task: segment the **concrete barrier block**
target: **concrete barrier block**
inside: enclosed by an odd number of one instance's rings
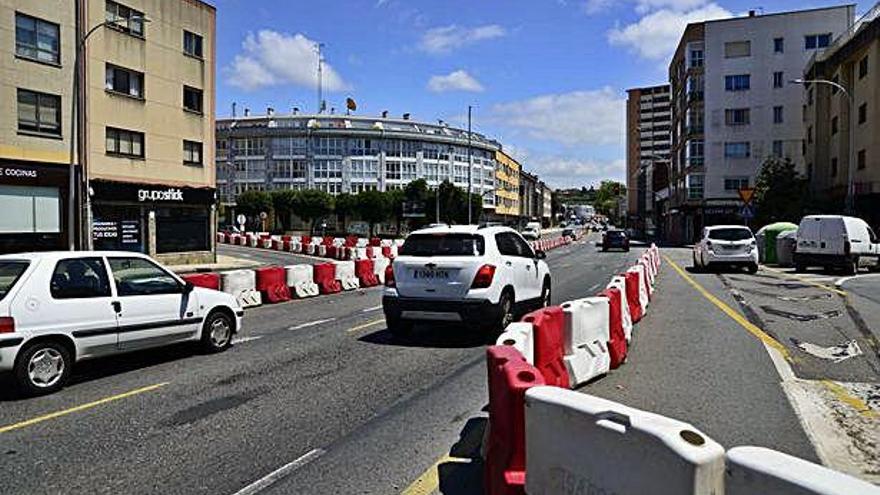
[[[693,494],[708,495],[724,493],[724,448],[689,424],[593,396],[555,387],[533,387],[526,392],[525,422],[526,426],[526,492],[532,495],[553,495],[563,493],[603,493],[623,495],[684,495]]]

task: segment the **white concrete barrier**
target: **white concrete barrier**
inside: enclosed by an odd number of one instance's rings
[[[315,296],[319,294],[319,289],[318,285],[314,283],[313,269],[312,265],[306,264],[293,265],[285,266],[286,284],[293,290],[297,297],[302,298]]]
[[[727,453],[727,470],[725,495],[743,495],[762,494],[785,495],[880,495],[880,487],[814,463],[763,447],[743,446],[730,449]]]
[[[576,387],[600,375],[607,374],[610,369],[611,360],[607,344],[610,338],[609,300],[605,297],[590,297],[566,302],[561,305],[564,316],[564,360],[569,377],[570,387]]]
[[[724,493],[724,448],[686,423],[596,397],[556,387],[540,386],[529,389],[526,393],[525,419],[526,439],[526,493],[533,495],[551,495],[573,493],[598,493],[624,495],[681,495],[694,494],[707,495]]]
[[[505,345],[514,347],[523,355],[528,363],[534,364],[534,333],[532,324],[525,322],[515,322],[509,324],[496,340],[496,345]]]
[[[615,288],[619,290],[621,294],[621,320],[627,342],[631,342],[633,327],[633,323],[629,308],[627,301],[625,282],[625,277],[619,275],[612,277],[611,282],[606,286],[609,288]]]
[[[221,290],[234,296],[242,307],[250,307],[262,305],[262,300],[261,293],[256,290],[256,273],[252,270],[235,270],[221,273]]]
[[[336,279],[339,280],[344,290],[353,290],[360,287],[360,282],[355,273],[355,268],[354,261],[336,261],[335,264]]]
[[[639,299],[642,310],[642,317],[646,315],[649,302],[648,284],[645,272],[644,265],[638,264],[631,267],[626,272],[635,272],[639,274]]]
[[[390,259],[383,257],[377,257],[374,261],[374,272],[382,285],[384,285],[385,279],[385,274],[386,268],[390,263]]]

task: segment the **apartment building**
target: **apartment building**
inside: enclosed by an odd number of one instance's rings
[[[495,154],[496,167],[495,178],[496,191],[495,210],[496,217],[501,221],[508,223],[516,223],[520,215],[520,197],[519,193],[520,183],[520,173],[522,169],[520,163],[506,153],[499,149]]]
[[[0,120],[0,209],[5,213],[0,216],[0,254],[43,249],[67,249],[71,233],[69,217],[70,191],[70,164],[72,84],[74,53],[75,17],[73,8],[59,8],[59,2],[27,0],[0,0],[0,112],[7,117]]]
[[[803,95],[805,131],[804,140],[805,159],[814,205],[820,211],[843,211],[852,172],[855,213],[867,219],[875,226],[880,222],[880,2],[854,24],[852,28],[838,37],[826,48],[816,53],[807,64],[803,77],[806,81]],[[810,81],[827,81],[842,85],[845,92],[828,83]]]
[[[740,189],[754,186],[756,176],[765,158],[776,156],[791,159],[800,169],[805,170],[802,147],[804,131],[802,112],[802,87],[787,82],[801,75],[809,58],[850,27],[854,17],[854,4],[834,7],[761,15],[753,11],[743,17],[688,24],[669,68],[672,97],[672,161],[666,237],[674,241],[692,241],[698,236],[703,226],[721,223],[745,223],[739,213],[741,204],[737,196]]]
[[[655,182],[658,182],[657,190],[665,188],[671,143],[670,84],[627,89],[627,145],[626,168],[627,201],[626,212],[628,226],[640,232],[653,236],[656,230],[658,220],[654,210],[654,201]]]
[[[532,221],[539,221],[540,213],[537,203],[535,199],[537,197],[539,185],[539,180],[537,175],[521,170],[520,177],[519,197],[521,212],[521,222],[524,223]]]
[[[540,213],[541,222],[544,227],[550,227],[553,223],[552,195],[553,191],[552,188],[542,181],[539,182],[540,196],[540,202],[541,206]]]

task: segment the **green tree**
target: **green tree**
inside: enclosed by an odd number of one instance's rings
[[[286,226],[291,228],[290,220],[290,216],[293,210],[298,195],[298,191],[287,189],[271,191],[270,195],[273,207],[275,219],[277,224],[277,228],[283,230]]]
[[[809,201],[808,194],[808,180],[798,173],[793,162],[789,159],[770,157],[765,160],[757,176],[753,201],[756,208],[756,225],[762,225],[778,221],[799,222]]]
[[[433,195],[429,188],[425,179],[418,179],[408,183],[403,192],[406,201],[413,205],[417,205],[425,213],[425,217],[413,217],[408,219],[409,226],[412,230],[420,228],[430,222],[429,210],[433,209]]]
[[[391,213],[395,219],[397,232],[399,236],[401,229],[401,224],[403,217],[403,204],[406,199],[406,196],[404,190],[398,189],[393,189],[386,192],[387,201],[391,210]]]
[[[236,197],[236,210],[241,213],[247,216],[250,225],[259,225],[259,213],[271,213],[272,209],[272,201],[270,195],[263,191],[253,190],[249,190],[243,192]]]
[[[355,197],[361,218],[369,224],[369,234],[372,238],[375,234],[375,225],[388,219],[391,213],[390,203],[386,194],[382,192],[373,190],[359,192]]]
[[[314,189],[310,189],[302,191],[296,195],[296,199],[293,205],[293,212],[310,224],[310,232],[314,230],[315,221],[332,212],[334,205],[334,198],[326,192]]]
[[[348,193],[342,193],[336,196],[334,210],[337,216],[338,221],[341,221],[343,234],[347,229],[347,219],[358,210],[358,205],[356,196]]]
[[[594,202],[593,204],[597,211],[609,217],[614,217],[617,209],[618,202],[618,198],[626,195],[626,186],[620,182],[609,180],[602,181],[598,190],[596,190]]]

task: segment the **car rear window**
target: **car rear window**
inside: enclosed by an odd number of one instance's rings
[[[614,239],[626,237],[625,236],[624,232],[620,231],[608,231],[606,235],[610,238],[616,238]]]
[[[14,286],[17,281],[28,267],[29,263],[25,261],[0,261],[0,300],[4,299],[6,295]]]
[[[737,241],[751,239],[752,235],[751,231],[747,229],[727,228],[722,229],[714,229],[710,230],[708,235],[709,239],[728,241]]]
[[[399,255],[414,256],[474,256],[483,255],[485,251],[485,243],[482,236],[470,234],[438,233],[440,234],[417,234],[409,236],[399,251]]]

